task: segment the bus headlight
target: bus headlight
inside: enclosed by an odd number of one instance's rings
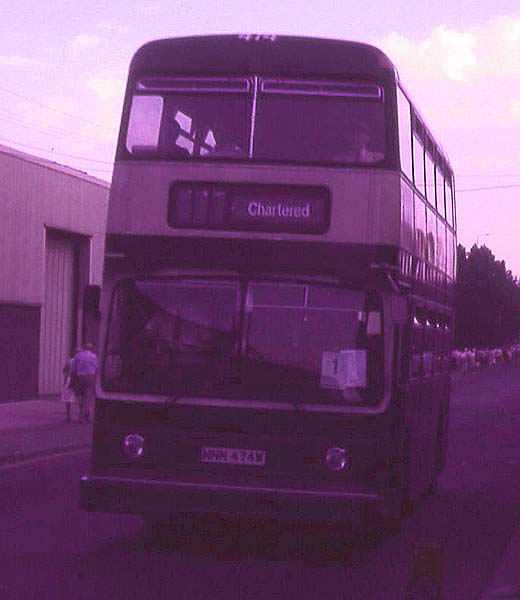
[[[132,459],[136,459],[140,458],[143,454],[144,450],[144,438],[142,435],[135,433],[125,436],[123,443],[123,450],[126,456]]]
[[[346,468],[347,462],[347,454],[345,448],[336,447],[332,447],[327,450],[325,458],[325,462],[328,468],[332,471],[340,471]]]

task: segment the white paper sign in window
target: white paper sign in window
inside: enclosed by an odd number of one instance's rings
[[[367,383],[367,356],[365,350],[342,350],[339,354],[339,367],[340,377],[343,384],[341,389],[352,387],[366,387]]]
[[[179,133],[174,141],[177,147],[186,149],[191,156],[193,154],[194,144],[191,131],[192,125],[192,120],[189,116],[178,110],[177,109],[174,119],[178,124],[180,128]]]
[[[326,351],[322,353],[322,357],[320,387],[341,390],[354,387],[366,387],[367,383],[367,359],[365,350],[342,350],[338,352]]]
[[[335,352],[325,351],[322,354],[321,374],[320,381],[320,387],[336,389],[340,389],[338,377],[339,365],[339,353]]]

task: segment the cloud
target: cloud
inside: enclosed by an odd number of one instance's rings
[[[478,38],[481,67],[480,71],[481,75],[495,76],[500,75],[520,75],[520,19],[516,19],[508,17],[501,17],[492,21],[488,27],[481,27],[475,30]]]
[[[77,107],[77,99],[72,97],[56,96],[45,100],[45,103],[48,108],[41,106],[36,107],[28,103],[24,105],[24,109],[27,120],[37,127],[44,129],[51,127],[64,120],[65,115],[69,115],[73,116],[74,112]]]
[[[444,25],[437,27],[428,38],[417,41],[411,40],[395,32],[384,38],[375,42],[377,46],[381,47],[408,77],[427,79],[446,79],[462,83],[484,78],[502,76],[520,76],[520,20],[509,17],[500,17],[487,22],[485,25],[471,28],[466,31],[457,31]]]
[[[433,133],[442,143],[451,158],[456,171],[470,173],[498,173],[517,168],[513,164],[520,152],[520,98],[518,92],[520,88],[520,19],[502,17],[491,19],[477,27],[455,30],[442,25],[421,39],[413,39],[394,33],[373,43],[387,53],[396,66],[406,87],[419,110],[425,117]]]
[[[71,113],[77,108],[78,102],[77,98],[73,97],[58,96],[48,99],[46,102],[46,104],[57,111],[67,113]]]
[[[87,86],[95,92],[98,97],[103,100],[106,100],[122,96],[124,90],[125,80],[123,76],[121,79],[113,78],[107,78],[99,77],[97,78],[92,78],[87,81]]]
[[[500,17],[488,21],[478,27],[472,27],[465,30],[455,30],[442,25],[434,29],[429,36],[418,40],[407,38],[396,32],[374,43],[387,53],[396,66],[405,85],[433,128],[434,133],[440,133],[443,138],[455,138],[481,146],[477,138],[486,135],[491,139],[493,131],[509,129],[512,121],[518,123],[518,90],[520,86],[520,19]]]
[[[129,30],[128,26],[124,25],[115,24],[106,22],[96,24],[96,28],[103,30],[113,33],[123,34],[128,32]]]
[[[4,66],[23,67],[40,67],[45,66],[43,62],[37,59],[15,55],[5,56],[7,55],[0,55],[0,65]]]
[[[445,76],[449,79],[457,81],[463,81],[468,80],[475,71],[478,65],[478,61],[475,51],[477,41],[472,33],[462,33],[449,29],[444,26],[440,26],[433,33],[431,39],[426,41],[421,49],[422,54],[431,70]]]
[[[403,65],[404,70],[413,72],[422,73],[431,79],[448,79],[456,81],[468,81],[478,67],[478,60],[475,51],[477,41],[473,33],[465,32],[458,32],[441,25],[434,30],[430,37],[415,43],[397,33],[392,33],[377,44],[399,65]]]
[[[162,5],[158,4],[145,4],[141,6],[139,10],[142,12],[155,12],[159,11],[162,7]]]
[[[520,99],[514,99],[510,101],[509,106],[509,114],[513,120],[518,121],[520,122]]]
[[[126,81],[126,73],[116,73],[106,76],[92,77],[86,81],[86,85],[95,95],[95,101],[91,103],[92,107],[93,120],[97,123],[103,126],[103,129],[97,128],[90,125],[85,125],[83,129],[84,135],[93,136],[105,142],[113,145],[117,136],[117,130],[119,118],[121,113]]]
[[[78,34],[70,41],[70,45],[75,48],[80,49],[92,48],[97,46],[101,44],[104,40],[104,38],[95,35],[83,34]]]

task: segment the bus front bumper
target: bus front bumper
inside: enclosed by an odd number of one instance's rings
[[[201,482],[141,479],[88,475],[81,478],[80,487],[80,508],[87,511],[120,513],[173,515],[180,514],[211,514],[231,518],[275,519],[281,522],[294,523],[345,523],[362,522],[366,504],[383,502],[381,496],[371,492],[306,489],[291,487],[269,487],[217,484]]]

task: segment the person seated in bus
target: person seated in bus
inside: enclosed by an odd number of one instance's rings
[[[178,143],[184,137],[180,135],[182,129],[180,124],[177,119],[173,119],[171,123],[169,128],[167,145],[168,151],[169,156],[173,157],[188,158],[191,156],[190,151],[185,147]]]
[[[190,151],[179,143],[180,140],[185,139],[181,134],[182,129],[180,123],[174,118],[162,124],[160,135],[158,153],[162,156],[170,158],[190,158]],[[138,148],[138,153],[144,153],[144,149]],[[150,148],[149,152],[153,154],[153,148]],[[157,153],[157,148],[154,152]],[[135,153],[135,146],[133,149]]]
[[[384,154],[373,149],[373,135],[370,127],[365,121],[358,121],[352,124],[349,137],[349,150],[345,153],[334,156],[334,161],[341,162],[366,163],[377,163],[384,159]]]
[[[129,343],[129,370],[128,375],[131,380],[145,380],[149,378],[161,380],[167,380],[171,368],[172,358],[173,332],[173,317],[167,312],[157,307],[148,316]]]

